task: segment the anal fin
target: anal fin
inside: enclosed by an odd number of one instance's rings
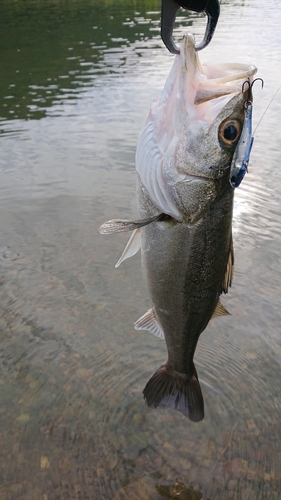
[[[164,333],[162,329],[162,328],[158,322],[153,308],[151,309],[150,309],[134,323],[134,328],[137,330],[146,330],[150,332],[157,337],[161,339],[164,339]]]

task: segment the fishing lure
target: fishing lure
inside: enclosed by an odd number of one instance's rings
[[[257,78],[250,84],[250,80],[246,80],[243,85],[242,89],[243,93],[245,84],[248,84],[248,99],[245,104],[245,114],[244,123],[241,135],[234,154],[231,166],[230,173],[230,183],[233,188],[237,188],[239,186],[248,170],[248,165],[251,151],[254,139],[252,132],[252,88],[254,83],[259,79],[262,83],[262,88],[264,83],[261,78]]]

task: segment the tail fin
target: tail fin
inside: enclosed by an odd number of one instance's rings
[[[196,370],[194,364],[193,367],[194,371],[191,377],[185,374],[179,373],[168,369],[166,364],[163,364],[152,376],[147,383],[143,391],[144,398],[148,406],[155,408],[172,408],[181,412],[192,421],[197,422],[204,418],[204,402]]]

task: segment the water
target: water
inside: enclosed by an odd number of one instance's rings
[[[141,274],[139,255],[114,268],[128,237],[124,236],[100,237],[96,231],[101,223],[113,217],[128,218],[136,215],[134,156],[138,133],[151,105],[157,99],[173,60],[161,43],[159,35],[160,1],[34,1],[17,2],[2,0],[0,8],[1,64],[0,96],[1,100],[0,275],[1,340],[0,363],[0,500],[114,499],[161,499],[177,478],[188,487],[180,498],[192,499],[191,486],[211,500],[279,499],[281,470],[280,382],[281,378],[280,302],[281,264],[279,133],[281,122],[281,92],[276,96],[256,132],[249,172],[235,196],[234,235],[236,264],[233,288],[223,302],[233,316],[213,320],[200,338],[195,359],[204,393],[206,420],[194,425],[177,412],[147,409],[141,394],[148,377],[166,358],[165,344],[146,332],[134,332],[133,324],[151,305]],[[278,0],[228,1],[222,2],[220,22],[211,45],[200,55],[202,61],[255,63],[266,86],[255,85],[254,128],[281,81],[281,9]],[[200,41],[205,29],[204,16],[179,16],[176,26],[176,39],[190,29]]]

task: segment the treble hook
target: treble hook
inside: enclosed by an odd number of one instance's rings
[[[255,82],[260,81],[261,81],[262,89],[264,86],[264,80],[261,78],[259,77],[255,79],[251,83],[249,78],[243,82],[242,87],[242,93],[248,91],[248,99],[246,104],[251,103],[252,101],[252,89]],[[248,89],[245,89],[245,85],[247,84],[248,85]]]
[[[180,52],[173,39],[173,31],[176,15],[180,7],[196,12],[205,12],[208,18],[204,37],[202,42],[194,47],[196,51],[204,49],[210,42],[213,36],[218,20],[220,13],[220,7],[219,0],[162,0],[161,29],[161,37],[164,43],[170,52],[174,54],[179,54]]]

